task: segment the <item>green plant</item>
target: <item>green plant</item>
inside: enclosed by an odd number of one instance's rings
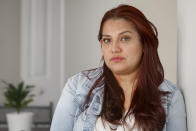
[[[36,86],[32,85],[25,85],[23,81],[21,81],[16,87],[14,84],[6,82],[7,81],[1,81],[6,85],[5,89],[4,94],[6,101],[4,104],[4,106],[12,108],[15,108],[18,113],[20,112],[22,108],[26,107],[29,103],[33,101],[33,99],[34,95],[29,93],[32,91],[30,90]]]

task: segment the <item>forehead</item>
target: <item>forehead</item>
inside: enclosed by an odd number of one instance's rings
[[[105,22],[103,26],[103,30],[102,34],[109,34],[120,33],[124,31],[128,31],[127,30],[132,32],[136,32],[134,24],[131,22],[121,18],[117,19],[110,19]]]

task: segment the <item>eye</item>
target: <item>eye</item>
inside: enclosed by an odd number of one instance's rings
[[[111,42],[111,39],[109,38],[104,38],[102,39],[103,43],[107,43],[106,44]]]
[[[122,42],[125,42],[130,40],[130,37],[126,36],[123,36],[121,39]]]

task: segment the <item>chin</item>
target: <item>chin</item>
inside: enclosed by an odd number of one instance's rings
[[[126,68],[118,67],[113,67],[109,69],[111,70],[111,71],[116,74],[122,74],[128,71],[127,70]]]

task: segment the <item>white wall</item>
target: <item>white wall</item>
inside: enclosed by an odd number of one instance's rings
[[[19,72],[20,66],[20,56],[19,58],[20,52],[20,39],[19,41],[20,35],[20,0],[0,0],[0,81],[3,80],[5,80],[9,82],[13,82],[15,83],[19,81],[20,79],[20,70]],[[2,90],[3,84],[0,84],[0,104],[2,104],[4,98],[2,94],[3,93]]]
[[[166,78],[170,80],[174,83],[176,83],[176,61],[177,36],[176,25],[177,21],[176,8],[176,0],[149,0],[145,2],[144,0],[132,0],[130,3],[130,0],[117,0],[119,1],[111,0],[80,0],[82,1],[74,0],[66,0],[65,5],[66,9],[65,18],[65,45],[66,43],[65,50],[66,50],[65,55],[66,61],[65,59],[66,71],[65,69],[66,78],[82,70],[91,68],[99,66],[99,62],[101,57],[101,49],[98,42],[97,37],[100,23],[101,19],[105,12],[113,7],[117,6],[118,4],[127,3],[134,6],[138,8],[154,23],[158,30],[160,43],[159,50],[160,58],[165,70],[165,74]]]
[[[196,59],[195,61],[196,54],[196,50],[195,52],[196,46],[196,17],[195,13],[196,11],[195,4],[196,6],[196,1],[194,0],[187,0],[186,2],[183,0],[178,0],[178,86],[182,88],[184,93],[185,101],[186,105],[187,115],[188,130],[191,131],[196,131],[196,104],[195,106],[196,100],[196,79],[195,81],[196,75]]]

